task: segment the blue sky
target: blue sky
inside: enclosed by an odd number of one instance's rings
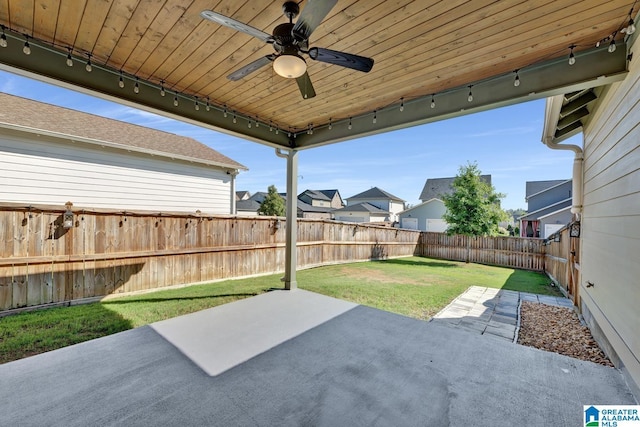
[[[548,149],[541,141],[544,112],[544,99],[503,108],[317,148],[301,151],[299,157],[299,192],[309,189],[338,189],[344,199],[376,186],[405,200],[411,204],[419,203],[419,196],[427,178],[456,176],[459,166],[476,161],[483,174],[491,174],[494,187],[507,196],[501,201],[504,209],[527,208],[524,198],[526,181],[571,178],[573,152]],[[248,167],[249,171],[241,173],[237,179],[237,190],[264,191],[273,183],[283,193],[286,188],[286,161],[276,156],[273,148],[93,97],[16,75],[0,71],[0,91],[28,98],[194,138]],[[566,142],[581,145],[581,134]]]

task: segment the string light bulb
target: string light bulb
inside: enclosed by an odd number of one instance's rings
[[[224,106],[223,115],[226,118],[228,114],[227,109],[226,103]]]
[[[519,70],[515,70],[515,78],[513,83],[514,87],[519,87],[521,82],[520,83]]]
[[[139,81],[137,76],[136,79],[134,87],[134,93],[138,94],[140,92]]]
[[[173,104],[176,108],[177,107],[179,106],[178,94],[179,93],[175,92]]]
[[[468,96],[467,98],[468,102],[472,102],[473,101],[472,86],[471,84],[470,86],[467,87],[469,87],[469,91]]]
[[[91,55],[92,54],[88,53],[87,54],[88,57],[87,62],[85,66],[85,70],[88,72],[91,72],[92,70]]]
[[[616,38],[612,37],[611,41],[607,50],[608,50],[609,54],[610,53],[616,52],[615,51],[617,47],[616,44],[615,39]]]
[[[352,119],[351,117],[349,118],[348,129],[351,130],[352,128]]]
[[[237,123],[237,118],[235,113],[234,112],[233,119],[233,123]]]
[[[626,27],[625,31],[627,35],[631,35],[635,33],[636,31],[636,27],[633,18],[630,18],[628,27]]]
[[[8,46],[7,40],[5,32],[5,26],[3,25],[1,25],[2,34],[0,36],[0,47],[5,48]]]
[[[164,82],[165,81],[161,80],[160,85],[160,94],[163,98],[166,94],[166,92],[164,86]]]
[[[194,109],[197,111],[199,111],[200,107],[199,105],[198,98],[197,96],[194,96]]]
[[[568,61],[569,65],[574,65],[576,61],[574,53],[574,48],[577,46],[573,45],[572,45],[568,48],[570,48],[570,52]]]
[[[125,86],[124,80],[123,78],[122,71],[120,71],[119,81],[118,84],[120,88],[124,88]]]
[[[435,98],[434,100],[434,96],[432,93],[431,97],[431,101],[430,108],[434,109],[436,107]]]
[[[331,130],[332,130],[333,125],[332,124],[332,118],[330,118],[329,121],[328,129]]]
[[[206,100],[206,111],[210,111],[210,104],[209,97],[207,97]]]
[[[399,112],[403,112],[404,110],[404,98],[401,98],[401,102],[399,110],[401,111]]]
[[[377,123],[377,112],[375,109],[374,112],[372,123],[375,124]]]
[[[28,37],[29,36],[25,35],[25,42],[23,48],[23,52],[25,55],[29,55],[31,54],[31,50],[30,45],[28,41]]]
[[[269,122],[269,131],[271,132],[273,131],[273,127],[271,119]]]
[[[68,67],[72,67],[73,65],[73,60],[71,54],[72,50],[73,49],[69,47],[68,50],[68,54],[66,60],[66,64]]]

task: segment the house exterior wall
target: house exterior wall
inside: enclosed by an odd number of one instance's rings
[[[547,228],[546,225],[554,225],[562,227],[568,225],[572,220],[572,215],[569,208],[555,213],[551,214],[540,219],[540,238],[548,238],[549,234],[546,232]],[[558,228],[557,226],[552,228]]]
[[[63,205],[68,201],[72,202],[75,208],[106,208],[110,209],[191,212],[198,210],[204,213],[219,214],[231,214],[231,200],[236,199],[232,191],[232,175],[228,175],[226,171],[209,166],[135,153],[49,137],[40,137],[4,129],[0,134],[0,201],[29,204]]]
[[[330,206],[333,208],[338,209],[343,207],[343,202],[339,194],[339,193],[336,192],[331,200]]]
[[[446,207],[442,201],[433,199],[430,201],[419,205],[409,210],[403,212],[399,214],[399,218],[400,226],[403,227],[403,220],[409,218],[417,218],[417,229],[423,231],[427,231],[427,219],[442,219],[442,217],[446,211]]]
[[[585,126],[584,134],[583,207],[581,237],[581,269],[580,294],[584,316],[599,341],[603,344],[614,361],[635,383],[636,390],[640,392],[640,341],[638,332],[640,325],[640,265],[637,261],[640,250],[640,151],[640,61],[629,62],[629,73],[623,81],[613,85],[602,93],[589,121]],[[587,282],[594,284],[586,288]]]
[[[572,185],[572,181],[568,181],[558,186],[529,197],[528,202],[528,212],[533,212],[553,204],[571,197]]]

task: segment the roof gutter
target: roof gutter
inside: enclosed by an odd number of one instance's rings
[[[584,154],[582,148],[576,145],[570,144],[560,144],[555,141],[555,132],[557,125],[557,120],[560,115],[560,113],[565,95],[557,95],[546,99],[545,116],[542,141],[545,145],[551,149],[558,150],[572,150],[575,154],[573,167],[572,186],[572,204],[571,211],[579,221],[582,212],[583,194],[582,190],[583,182],[583,166]]]

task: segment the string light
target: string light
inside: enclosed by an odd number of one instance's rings
[[[254,122],[256,128],[259,128],[259,116],[256,116],[256,118]]]
[[[636,27],[633,18],[630,18],[628,27],[625,28],[624,31],[627,35],[631,35],[635,33],[636,29]]]
[[[226,119],[228,113],[227,112],[227,108],[226,103],[224,106],[223,115]]]
[[[271,119],[269,122],[269,131],[271,132],[273,131],[273,127]]]
[[[372,122],[374,124],[378,123],[377,122],[377,110],[374,110],[374,114]]]
[[[234,111],[233,118],[233,123],[237,123],[237,118],[235,113]]]
[[[31,54],[31,50],[30,45],[28,41],[28,35],[25,34],[25,41],[23,49],[23,53],[26,55],[30,55]]]
[[[570,52],[568,61],[569,65],[574,65],[576,61],[574,53],[574,49],[576,46],[577,45],[572,45],[568,48],[570,48]]]
[[[5,32],[5,26],[3,25],[1,25],[2,34],[0,36],[0,47],[5,48],[8,46],[7,40]]]
[[[248,124],[247,127],[250,128],[252,127],[252,123],[250,119],[248,120],[247,121]]]
[[[516,87],[520,86],[519,70],[515,70],[515,78],[513,83],[514,87]]]
[[[468,102],[472,102],[473,101],[472,86],[474,85],[470,85],[468,86],[469,88],[469,93],[467,98]]]
[[[194,109],[197,111],[199,111],[200,107],[198,101],[198,97],[196,96],[194,96]]]
[[[136,79],[134,87],[134,93],[138,94],[140,92],[139,81],[138,77],[136,77]]]
[[[404,110],[404,98],[401,98],[401,102],[399,110],[401,111],[399,112],[403,112]]]
[[[120,88],[124,88],[125,86],[125,84],[123,78],[122,71],[120,71],[119,81],[118,84]]]
[[[349,118],[348,129],[351,130],[352,128],[352,119],[351,117]]]
[[[66,60],[66,65],[70,67],[74,66],[73,65],[73,60],[71,55],[72,49],[73,48],[68,47],[68,54]]]
[[[163,98],[166,94],[166,92],[164,86],[164,82],[165,81],[161,80],[160,85],[160,94]]]
[[[431,101],[430,108],[434,109],[436,106],[435,100],[434,98],[434,94],[432,94],[431,97]]]
[[[91,72],[92,70],[91,58],[91,54],[89,53],[87,53],[87,58],[88,56],[87,62],[85,66],[85,70],[88,72]]]
[[[275,132],[276,135],[279,134],[279,129],[280,128],[276,127]]]
[[[608,48],[608,52],[611,53],[615,52],[616,48],[615,36],[615,32],[611,39],[611,41]]]
[[[210,104],[209,97],[207,97],[206,100],[206,111],[210,111]]]
[[[179,105],[178,97],[178,93],[176,92],[175,92],[173,104],[176,107],[180,106]]]
[[[332,118],[330,118],[329,121],[328,129],[331,130],[332,130],[333,125],[332,124]]]

